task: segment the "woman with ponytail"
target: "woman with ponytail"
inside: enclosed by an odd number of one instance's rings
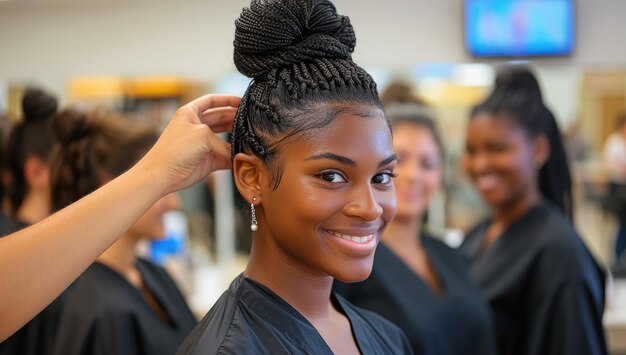
[[[136,245],[142,239],[158,239],[165,236],[163,214],[179,205],[175,194],[168,194],[157,201],[140,218],[79,277],[64,295],[52,349],[46,350],[53,354],[74,355],[83,354],[173,354],[196,322],[180,291],[164,269],[149,261],[136,256]],[[88,114],[73,110],[64,110],[54,118],[54,128],[60,147],[53,158],[51,167],[52,205],[54,210],[60,210],[94,191],[131,168],[156,142],[158,135],[152,127],[142,122],[93,112]],[[131,195],[124,198],[132,199]]]
[[[384,229],[395,214],[396,202],[393,180],[396,157],[393,151],[391,131],[371,76],[352,61],[351,55],[357,42],[348,18],[338,14],[333,4],[327,0],[254,0],[235,22],[234,59],[239,71],[253,79],[242,100],[233,125],[232,146],[233,172],[237,188],[249,204],[251,229],[254,233],[250,258],[244,273],[236,278],[179,350],[179,354],[395,354],[412,353],[407,340],[398,328],[375,314],[355,307],[332,291],[333,279],[350,282],[363,281],[371,272],[375,249]]]
[[[532,72],[525,68],[508,68],[498,75],[494,91],[485,101],[473,108],[467,130],[464,167],[483,199],[491,208],[492,216],[474,228],[467,236],[461,248],[472,260],[471,272],[491,305],[499,353],[503,355],[548,354],[607,354],[602,322],[604,303],[604,274],[572,226],[571,181],[559,130],[553,115],[543,103],[538,83]]]

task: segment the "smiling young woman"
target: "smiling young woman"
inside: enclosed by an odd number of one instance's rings
[[[504,355],[517,354],[605,354],[606,350],[602,322],[604,303],[604,274],[586,248],[568,217],[571,213],[570,177],[559,131],[553,116],[543,103],[537,81],[531,72],[524,68],[510,68],[498,75],[495,91],[482,103],[473,109],[467,130],[464,163],[466,171],[484,200],[492,210],[492,217],[481,223],[468,234],[461,248],[472,260],[471,272],[491,305],[499,353]]]
[[[250,205],[255,232],[250,259],[244,274],[237,278],[186,341],[178,353],[341,353],[411,353],[406,340],[398,328],[374,314],[358,309],[330,291],[334,279],[351,282],[364,280],[371,271],[375,249],[384,229],[396,212],[395,190],[392,179],[396,162],[389,124],[386,119],[372,77],[350,59],[356,39],[348,18],[337,13],[333,4],[324,0],[278,0],[274,1],[253,1],[236,22],[234,61],[240,72],[254,79],[245,93],[234,123],[232,147],[234,177],[238,190]]]

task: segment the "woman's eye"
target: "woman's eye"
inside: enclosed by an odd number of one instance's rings
[[[505,151],[507,148],[506,144],[502,143],[492,143],[488,145],[487,148],[490,152],[499,153]]]
[[[335,172],[327,172],[320,174],[320,178],[328,182],[333,183],[339,183],[346,182],[346,180],[339,173]]]
[[[372,182],[376,184],[388,184],[391,182],[392,178],[397,176],[394,173],[390,172],[385,172],[377,175],[373,177]]]
[[[439,165],[440,163],[437,159],[433,158],[426,158],[421,161],[421,165],[423,169],[428,170],[432,170],[436,169]]]

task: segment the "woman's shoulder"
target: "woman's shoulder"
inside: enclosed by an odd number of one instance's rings
[[[461,253],[456,249],[451,247],[439,238],[431,234],[424,234],[422,237],[422,242],[427,247],[429,252],[439,254],[451,258],[463,258]]]
[[[428,253],[429,257],[438,259],[442,261],[442,266],[457,269],[466,271],[470,264],[469,258],[458,249],[453,248],[440,239],[435,237],[430,234],[425,234],[422,238],[423,243]]]
[[[238,302],[237,291],[241,284],[242,280],[238,277],[231,284],[228,290],[226,290],[208,312],[187,337],[176,354],[201,354],[206,353],[217,354],[219,349],[225,341],[227,336],[233,328],[234,332],[243,331],[242,327],[237,327],[235,323],[235,314],[237,311],[237,304]]]
[[[268,353],[285,353],[283,346],[267,320],[263,304],[264,300],[250,294],[250,285],[246,283],[246,278],[240,275],[231,284],[200,322],[189,335],[179,349],[178,354],[245,354]],[[283,333],[288,333],[288,329],[282,329]]]
[[[554,206],[548,202],[544,202],[536,212],[536,217],[532,225],[532,229],[529,228],[529,238],[533,238],[543,252],[555,253],[565,257],[571,253],[578,252],[585,247],[579,234],[570,220],[560,211]]]
[[[478,223],[474,225],[466,232],[462,242],[458,249],[458,251],[468,258],[471,258],[478,254],[487,228],[491,220],[492,219],[484,219]]]
[[[542,222],[536,229],[535,233],[528,236],[536,239],[537,260],[538,272],[549,273],[556,280],[560,278],[566,281],[580,281],[593,279],[604,280],[604,272],[591,253],[570,220],[552,205],[546,203],[543,208],[542,215]]]
[[[81,319],[111,317],[128,308],[128,292],[124,286],[120,275],[116,275],[108,267],[96,262],[89,267],[69,288],[65,300],[65,307],[66,312],[74,312],[81,315]]]
[[[174,289],[179,294],[178,287],[175,281],[166,269],[159,265],[147,259],[142,258],[138,258],[136,264],[137,267],[144,278],[149,277],[152,281],[157,282],[161,286],[165,286],[166,290],[170,290]]]

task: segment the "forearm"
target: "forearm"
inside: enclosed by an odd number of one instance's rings
[[[167,181],[146,169],[139,164],[126,173],[89,195],[41,222],[15,234],[0,239],[0,341],[6,338],[40,311],[55,298],[74,280],[105,250],[113,243],[154,203],[168,191]]]

